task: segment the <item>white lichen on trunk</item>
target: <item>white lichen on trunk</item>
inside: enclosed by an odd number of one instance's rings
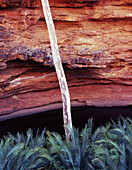
[[[66,137],[70,139],[70,129],[72,129],[72,123],[71,112],[70,97],[69,92],[65,75],[62,65],[61,60],[59,53],[59,49],[58,47],[56,35],[55,30],[54,24],[52,18],[52,17],[48,0],[41,0],[43,9],[46,22],[48,29],[50,41],[52,51],[53,59],[54,64],[56,71],[60,86],[62,98],[63,106],[63,115],[64,123],[65,133]]]

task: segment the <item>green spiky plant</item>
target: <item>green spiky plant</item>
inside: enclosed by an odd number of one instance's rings
[[[74,128],[71,132],[71,139],[73,140],[68,140],[62,137],[57,133],[53,132],[54,133],[49,133],[51,132],[47,131],[48,138],[48,143],[50,147],[50,153],[55,156],[54,157],[53,164],[56,169],[60,169],[58,168],[65,169],[87,169],[91,167],[92,167],[91,162],[91,161],[93,158],[93,149],[91,146],[91,140],[92,135],[91,126],[91,120],[89,120],[88,123],[79,135],[79,130]],[[90,125],[89,127],[87,126]]]
[[[8,136],[4,136],[4,139],[0,139],[0,170],[32,170],[36,169],[40,170],[44,169],[55,170],[67,169],[68,170],[119,170],[132,170],[132,119],[128,118],[126,119],[120,118],[117,123],[109,123],[94,130],[93,129],[93,123],[91,118],[88,122],[83,129],[79,133],[79,129],[74,128],[70,131],[72,140],[68,139],[64,136],[60,136],[57,132],[51,132],[43,130],[44,131],[40,134],[38,130],[35,137],[33,137],[33,133],[31,129],[28,130],[26,136],[22,133],[17,133],[16,137],[9,133]]]
[[[96,144],[98,144],[94,146],[95,150],[95,156],[99,158],[106,170],[107,169],[118,170],[116,169],[125,170],[131,170],[132,168],[132,120],[129,118],[125,119],[123,118],[119,118],[117,124],[113,122],[113,124],[112,125],[108,124],[106,127],[102,127],[99,134],[100,138],[99,136],[100,139],[96,141]]]
[[[1,139],[0,146],[0,170],[20,170],[18,169],[25,170],[29,170],[37,167],[38,168],[43,166],[44,168],[47,164],[48,160],[45,158],[41,156],[43,150],[43,154],[48,151],[44,148],[45,143],[45,139],[44,135],[45,133],[45,129],[43,130],[41,135],[39,135],[39,131],[37,131],[36,136],[37,137],[33,138],[33,133],[31,129],[30,128],[27,132],[27,137],[26,135],[25,137],[23,133],[18,133],[16,134],[18,135],[14,136],[9,133],[8,136],[4,136],[4,139]]]

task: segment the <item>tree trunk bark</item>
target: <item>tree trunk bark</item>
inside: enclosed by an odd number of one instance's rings
[[[70,136],[70,131],[72,128],[71,108],[70,101],[70,97],[69,92],[65,75],[62,65],[61,60],[59,53],[59,49],[57,44],[57,40],[55,30],[54,24],[52,18],[52,17],[48,0],[41,0],[44,14],[46,22],[48,29],[50,41],[52,51],[53,59],[54,64],[56,71],[60,86],[61,93],[62,97],[63,107],[63,112],[64,126],[66,138],[70,139],[71,135]]]

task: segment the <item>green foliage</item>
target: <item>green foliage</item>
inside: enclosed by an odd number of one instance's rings
[[[122,170],[128,169],[131,170],[132,168],[132,120],[128,118],[129,119],[120,118],[117,123],[117,124],[113,122],[113,123],[111,126],[109,125],[105,127],[102,127],[99,135],[101,139],[96,141],[96,145],[94,146],[95,150],[95,156],[99,158],[105,166],[106,169],[110,169],[115,170],[119,169]]]
[[[51,132],[47,131],[49,145],[50,147],[50,151],[51,155],[55,155],[54,156],[53,164],[56,169],[75,169],[73,170],[85,169],[89,170],[90,169],[94,169],[94,166],[92,165],[92,161],[94,158],[94,150],[92,146],[92,142],[96,139],[96,134],[98,130],[93,134],[92,133],[93,126],[92,121],[93,120],[88,120],[88,122],[85,126],[85,128],[80,132],[80,136],[79,134],[79,130],[74,128],[71,132],[71,140],[63,139],[59,134],[52,132],[54,133],[49,133]]]
[[[80,133],[78,129],[74,128],[71,132],[71,140],[66,139],[64,136],[60,136],[58,133],[46,131],[46,134],[44,129],[41,135],[38,130],[35,137],[33,137],[33,133],[31,129],[28,130],[26,136],[22,133],[17,133],[16,137],[9,133],[7,136],[0,140],[0,170],[19,170],[48,169],[59,170],[63,169],[72,170],[125,170],[132,170],[132,121],[130,118],[124,119],[125,118],[120,118],[117,123],[113,122],[111,124],[109,123],[105,126],[98,127],[94,132],[92,119],[89,120],[84,129]]]
[[[18,135],[14,136],[9,133],[8,136],[4,136],[4,139],[1,139],[0,146],[0,170],[20,170],[18,169],[25,170],[29,170],[35,168],[43,167],[46,166],[47,162],[48,162],[46,158],[42,158],[41,156],[42,154],[40,150],[44,149],[43,150],[43,154],[45,151],[44,147],[45,141],[45,136],[44,138],[45,131],[44,129],[41,135],[39,135],[39,131],[37,131],[36,136],[37,137],[33,138],[33,133],[31,129],[30,128],[27,132],[27,136],[24,136],[23,132],[22,134],[18,133],[16,134]]]

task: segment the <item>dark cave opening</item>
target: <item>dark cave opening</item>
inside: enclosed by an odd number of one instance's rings
[[[63,121],[63,116],[62,109],[56,109],[58,110],[54,110],[40,113],[32,115],[9,119],[10,120],[5,120],[0,122],[0,137],[2,138],[3,135],[7,135],[8,133],[9,132],[15,135],[18,132],[22,132],[26,135],[26,131],[29,128],[33,129],[34,135],[35,135],[38,128],[42,131],[45,128],[51,131],[55,131],[61,133],[59,134],[64,134]],[[73,107],[72,110],[72,114],[73,126],[82,129],[85,125],[86,124],[88,119],[93,118],[94,125],[94,129],[101,125],[105,125],[107,122],[112,120],[115,121],[121,116],[125,118],[125,117],[129,117],[132,118],[132,106],[128,106],[124,107]]]

